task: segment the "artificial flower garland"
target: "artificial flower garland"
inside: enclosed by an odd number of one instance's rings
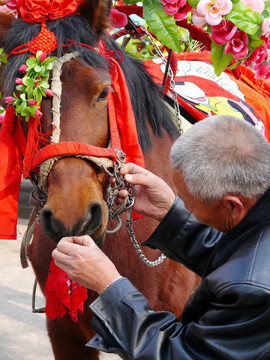
[[[35,56],[30,56],[26,63],[21,66],[19,70],[24,74],[23,78],[16,78],[15,82],[17,84],[16,88],[19,93],[5,98],[5,102],[13,105],[16,113],[24,117],[26,122],[30,121],[28,117],[41,118],[43,113],[40,110],[40,105],[43,97],[47,96],[52,97],[53,93],[48,82],[50,69],[51,71],[53,67],[53,62],[58,58],[54,57],[47,57],[46,52],[38,51]]]
[[[177,52],[183,52],[179,35],[179,28],[182,20],[186,18],[195,25],[202,27],[211,35],[211,56],[214,68],[217,75],[227,68],[234,70],[239,64],[251,65],[255,73],[255,78],[261,78],[270,79],[269,53],[270,49],[270,1],[258,0],[116,0],[115,5],[127,4],[134,8],[134,4],[143,3],[143,16],[149,28],[163,45]],[[65,0],[56,0],[40,2],[31,1],[31,5],[35,8],[35,14],[38,18],[32,19],[32,12],[26,12],[31,18],[23,19],[30,22],[34,21],[41,22],[43,13],[47,13],[48,7],[55,9],[55,13],[66,15],[70,13],[74,13],[74,9],[80,4],[81,0],[73,0],[69,2]],[[17,3],[18,17],[22,17],[26,5],[20,6],[23,0],[0,0],[0,11],[15,13]],[[112,16],[114,25],[124,26],[125,19],[121,18],[119,23],[120,13]]]

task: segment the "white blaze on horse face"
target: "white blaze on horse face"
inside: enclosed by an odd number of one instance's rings
[[[102,353],[100,351],[99,356],[99,360],[121,360],[121,359],[118,355],[114,354]]]

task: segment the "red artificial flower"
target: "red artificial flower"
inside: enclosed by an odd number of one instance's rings
[[[261,78],[270,79],[270,65],[269,65],[266,63],[265,63],[261,66],[255,64],[254,67],[255,74],[255,78]]]
[[[43,114],[42,113],[40,110],[36,110],[35,115],[37,118],[41,118]]]
[[[212,31],[211,36],[214,42],[219,45],[224,45],[228,41],[233,38],[237,30],[237,26],[232,23],[230,22],[232,21],[222,19],[222,20],[218,25],[212,26],[211,27]]]
[[[5,98],[5,102],[9,104],[13,102],[14,98],[10,96]]]
[[[32,106],[37,105],[37,101],[35,100],[30,100],[29,99],[28,104]]]
[[[180,7],[184,7],[186,4],[186,0],[161,0],[164,6],[164,10],[167,14],[172,15],[173,15],[177,13]]]
[[[127,16],[123,13],[119,11],[116,9],[112,8],[111,10],[110,17],[110,22],[112,26],[112,27],[117,28],[121,28],[127,25],[128,21]]]
[[[180,21],[184,19],[185,18],[186,18],[188,12],[191,11],[192,7],[187,1],[186,4],[183,6],[179,7],[179,8],[176,14],[174,14],[174,18],[176,21]]]
[[[22,67],[19,68],[19,71],[25,74],[26,72],[27,66],[28,65],[24,64],[20,66]]]
[[[79,4],[83,0],[60,0],[62,1],[56,0],[18,0],[17,6],[18,12],[18,17],[21,18],[25,21],[31,23],[38,23],[49,20],[51,21],[56,19],[66,17],[64,16],[69,16],[75,13]]]
[[[18,85],[23,85],[23,82],[21,78],[16,78],[15,83]]]
[[[254,50],[251,54],[244,62],[245,65],[250,65],[253,63],[261,65],[264,61],[268,58],[267,45],[265,42],[264,44]]]
[[[47,96],[52,97],[54,96],[52,95],[54,95],[52,90],[48,89],[46,89],[45,92]]]
[[[249,40],[248,35],[244,32],[240,30],[237,30],[234,35],[232,39],[229,40],[225,46],[224,51],[225,54],[231,53],[235,59],[242,59],[246,57],[248,53],[248,46]]]
[[[47,53],[46,52],[42,52],[42,53],[39,57],[40,61],[43,62],[46,58],[47,57]]]

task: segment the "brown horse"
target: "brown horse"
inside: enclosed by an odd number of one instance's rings
[[[109,182],[109,177],[103,169],[88,159],[70,156],[65,156],[54,163],[47,179],[48,192],[46,204],[41,213],[41,224],[35,224],[34,237],[29,249],[29,257],[40,286],[43,292],[48,274],[52,251],[61,237],[71,235],[90,234],[115,264],[121,274],[129,278],[134,284],[148,299],[154,310],[168,310],[180,317],[183,306],[187,298],[198,282],[198,278],[183,266],[167,259],[161,265],[150,269],[138,258],[130,241],[127,229],[123,226],[114,234],[106,234],[108,219],[108,211],[106,201],[106,192]],[[107,103],[107,94],[111,84],[108,63],[104,56],[95,51],[80,45],[85,44],[94,48],[98,46],[98,40],[107,37],[106,47],[111,50],[121,51],[105,32],[108,26],[109,7],[105,1],[101,0],[97,3],[80,8],[80,15],[74,15],[46,23],[48,29],[57,36],[58,47],[54,54],[59,58],[66,52],[78,51],[79,56],[65,63],[62,68],[61,80],[62,84],[60,128],[60,142],[80,142],[107,149],[110,138]],[[157,87],[141,65],[122,53],[124,58],[120,65],[125,75],[135,116],[140,144],[143,149],[146,167],[164,179],[173,187],[168,159],[171,145],[178,133],[172,121],[171,116],[163,102]],[[86,348],[85,344],[95,334],[90,326],[92,314],[88,306],[98,295],[89,290],[83,314],[80,314],[77,322],[73,322],[68,314],[53,320],[47,319],[47,327],[55,358],[59,360],[84,359],[97,359],[98,355],[95,350]],[[2,14],[0,18],[0,46],[4,46],[6,54],[16,47],[33,39],[40,32],[40,24],[29,24]],[[23,75],[17,71],[28,59],[29,53],[11,56],[3,72],[3,87],[6,96],[13,93],[14,79]],[[156,221],[146,218],[141,218],[133,223],[135,235],[140,244],[147,239],[157,225]],[[41,121],[42,133],[52,132],[52,102],[50,98],[44,98],[41,109],[43,114]],[[152,260],[157,258],[161,253],[145,248],[145,255]],[[27,137],[28,125],[21,116],[20,120]],[[66,43],[68,39],[72,40],[72,46],[65,48],[62,44]]]

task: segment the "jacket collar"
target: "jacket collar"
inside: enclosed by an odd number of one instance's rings
[[[270,223],[270,188],[266,192],[249,211],[239,224],[230,231],[223,236],[216,244],[203,277],[204,278],[210,273],[217,268],[226,262],[237,249],[252,236],[257,233],[261,231],[266,225]]]

